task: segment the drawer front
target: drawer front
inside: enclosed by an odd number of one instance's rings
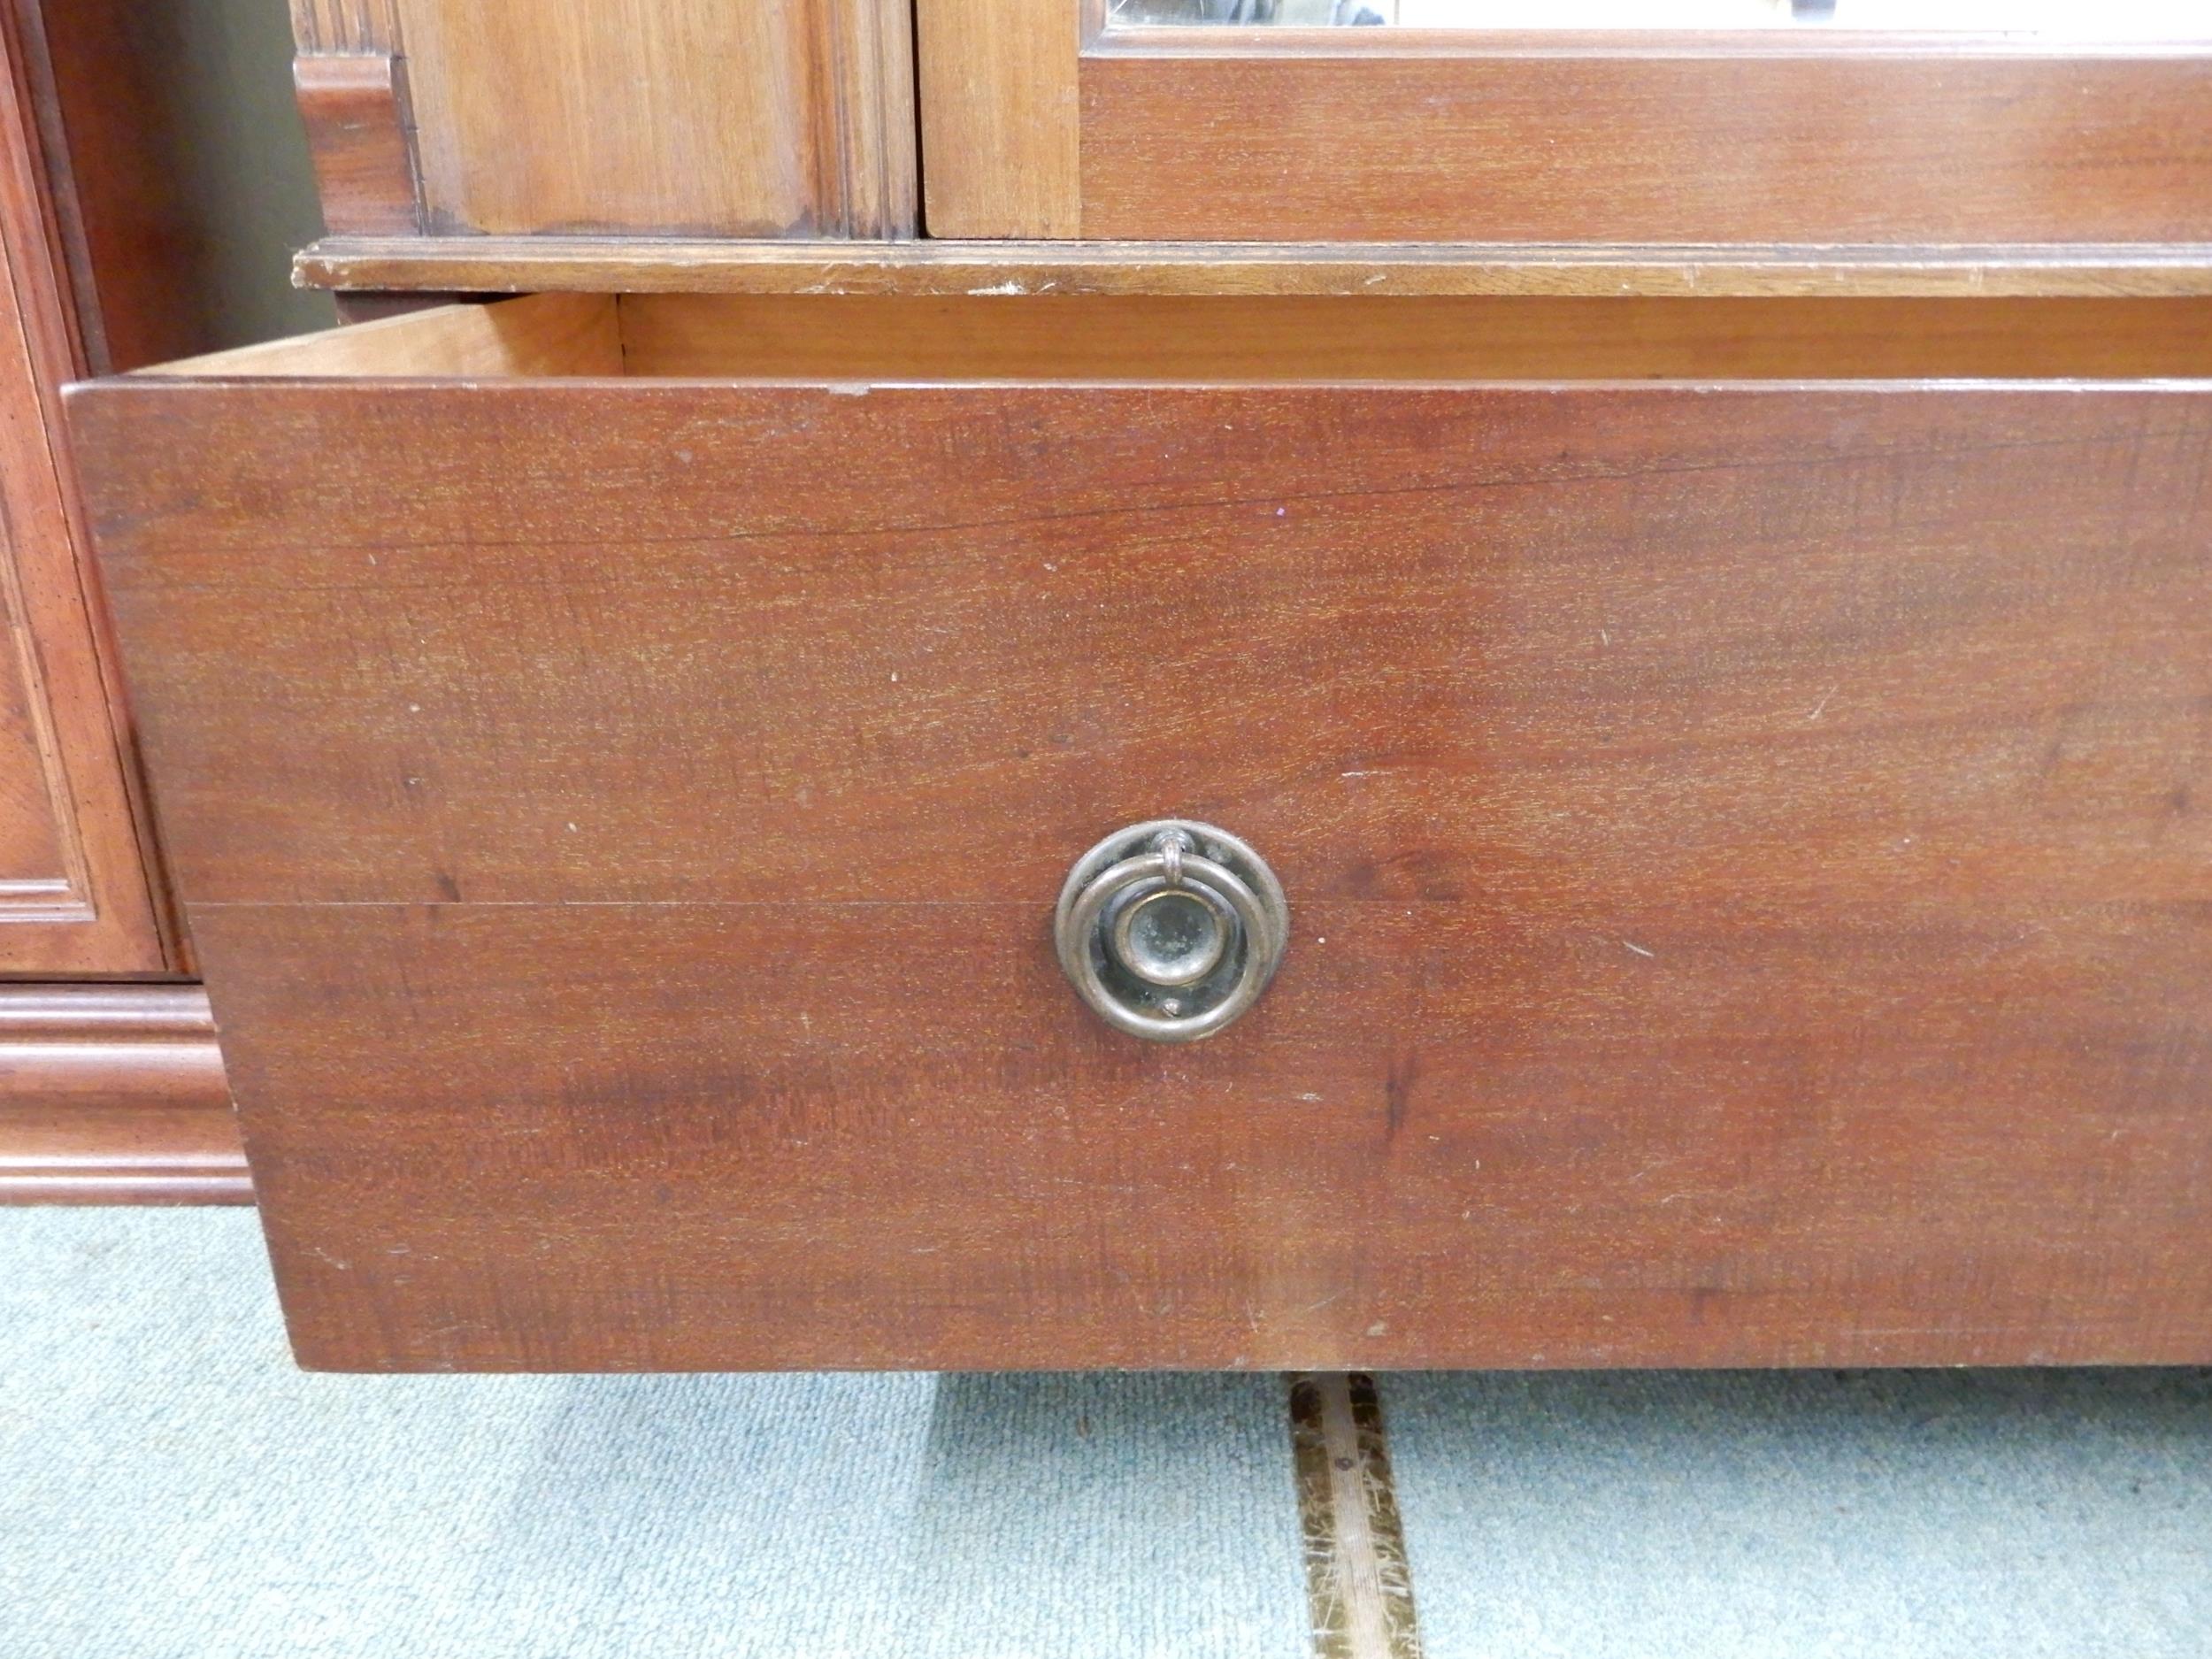
[[[2200,391],[1981,388],[860,388],[525,384],[106,384],[79,400],[104,550],[165,825],[215,1002],[296,1346],[311,1365],[404,1369],[820,1366],[1766,1364],[2212,1360],[2212,402]],[[1294,933],[1278,979],[1251,1014],[1205,1044],[1161,1048],[1110,1030],[1076,1000],[1053,957],[1051,906],[1071,862],[1118,825],[1172,813],[1249,840],[1287,888]]]

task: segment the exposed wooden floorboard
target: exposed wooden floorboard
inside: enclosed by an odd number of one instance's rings
[[[1423,1652],[1376,1380],[1365,1373],[1317,1372],[1292,1374],[1289,1396],[1293,1456],[1302,1532],[1315,1659],[1419,1659]]]

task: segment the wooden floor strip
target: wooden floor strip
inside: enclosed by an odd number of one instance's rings
[[[1294,1373],[1290,1379],[1289,1412],[1316,1659],[1420,1659],[1422,1651],[1378,1390],[1373,1377],[1363,1373]]]

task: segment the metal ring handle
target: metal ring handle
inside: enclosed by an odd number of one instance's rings
[[[1118,1029],[1148,1041],[1187,1043],[1215,1034],[1248,1010],[1269,985],[1288,943],[1288,912],[1281,887],[1263,861],[1243,842],[1208,826],[1184,820],[1158,820],[1126,828],[1094,847],[1071,870],[1056,912],[1056,944],[1062,967],[1087,1005]],[[1145,972],[1117,946],[1125,945],[1130,907],[1178,890],[1186,891],[1217,926],[1225,916],[1234,931],[1207,960],[1204,976]]]

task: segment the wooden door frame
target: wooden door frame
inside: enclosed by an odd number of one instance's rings
[[[0,432],[0,506],[4,506],[4,559],[14,643],[59,849],[53,878],[0,895],[0,975],[10,979],[159,976],[175,972],[183,961],[163,886],[150,815],[140,795],[127,710],[81,518],[73,462],[61,436],[59,385],[83,369],[85,357],[49,194],[45,156],[31,112],[21,47],[12,21],[0,38],[0,388],[11,418]]]

